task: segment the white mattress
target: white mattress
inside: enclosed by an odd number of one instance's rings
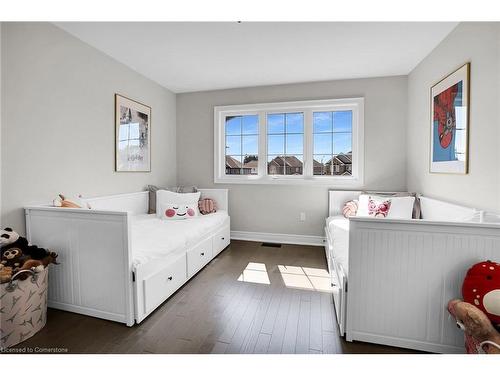
[[[211,232],[225,221],[228,216],[227,212],[222,210],[215,213],[184,220],[163,220],[159,218],[154,214],[133,215],[131,228],[132,234],[132,246],[133,262],[134,266],[147,263],[152,260],[166,257],[175,256],[182,251],[185,247],[196,243],[203,237]]]
[[[344,217],[345,216],[339,215],[341,216],[332,216],[327,219],[327,226],[330,236],[333,240],[333,247],[332,255],[335,262],[341,265],[344,271],[346,276],[348,275],[349,241],[349,220]]]

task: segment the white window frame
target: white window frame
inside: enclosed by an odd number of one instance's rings
[[[286,102],[220,106],[214,107],[214,183],[235,184],[294,184],[298,185],[307,184],[322,184],[343,187],[362,187],[364,180],[364,98],[353,98]],[[313,112],[344,111],[352,110],[352,176],[313,175],[313,131],[312,126]],[[304,112],[304,147],[303,152],[304,164],[303,175],[267,175],[267,113]],[[227,116],[237,116],[239,115],[258,115],[259,119],[258,164],[258,175],[225,175],[225,120]]]

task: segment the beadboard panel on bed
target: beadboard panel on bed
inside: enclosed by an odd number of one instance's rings
[[[127,212],[104,211],[73,209],[59,209],[51,207],[40,207],[36,208],[26,208],[26,224],[28,241],[49,249],[57,249],[59,265],[50,269],[48,305],[55,308],[125,323],[129,325],[133,324],[132,276],[130,271],[132,262],[129,246],[129,217]],[[114,293],[102,293],[109,290]]]
[[[464,353],[463,332],[457,328],[455,320],[446,309],[449,300],[460,297],[462,281],[468,268],[473,264],[486,259],[498,261],[498,249],[500,245],[500,234],[497,226],[488,224],[428,222],[407,222],[352,219],[350,229],[349,268],[346,339],[363,341],[440,353]]]

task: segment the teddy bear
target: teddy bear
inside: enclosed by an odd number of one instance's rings
[[[484,312],[471,304],[457,299],[448,302],[448,310],[453,317],[457,320],[457,324],[465,333],[465,346],[467,353],[478,353],[482,351],[488,354],[500,354],[500,333],[494,327]]]

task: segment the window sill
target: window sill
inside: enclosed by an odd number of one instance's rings
[[[217,177],[213,180],[215,184],[226,184],[269,185],[303,185],[326,186],[330,186],[350,188],[361,188],[363,184],[362,178],[352,177],[345,177],[315,176],[310,177],[294,176],[286,176],[273,177],[267,176],[263,177],[259,176],[240,176],[234,177],[225,176],[221,177]]]

